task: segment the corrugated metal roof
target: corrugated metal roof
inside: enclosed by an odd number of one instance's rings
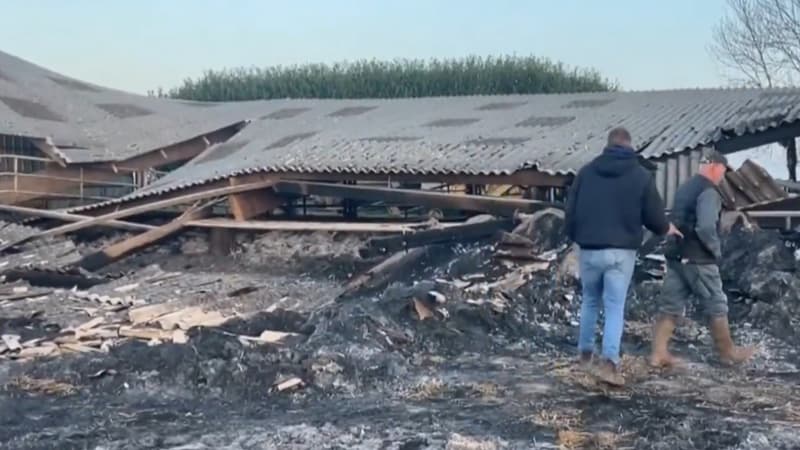
[[[96,86],[60,75],[0,52],[0,133],[51,138],[69,162],[89,162],[125,159],[252,118],[252,123],[230,141],[210,148],[204,154],[135,195],[140,196],[238,174],[257,172],[422,174],[506,174],[529,168],[555,174],[571,174],[597,154],[603,146],[609,129],[626,125],[645,158],[656,158],[719,141],[728,136],[757,132],[800,119],[800,90],[710,89],[640,92],[456,97],[380,100],[279,100],[236,103],[202,104],[144,97]]]
[[[141,96],[105,88],[69,78],[0,51],[0,134],[52,139],[64,159],[73,163],[123,160],[146,152],[165,147],[229,126],[251,117],[259,117],[264,102],[248,102],[234,105],[222,104],[215,106]]]
[[[719,189],[724,205],[727,209],[742,209],[776,202],[788,198],[789,194],[775,181],[763,167],[751,160],[746,160],[738,170],[728,172]]]
[[[507,173],[533,166],[552,173],[571,173],[602,147],[606,133],[612,126],[628,126],[646,157],[656,157],[720,140],[724,134],[753,132],[796,120],[800,112],[800,90],[686,90],[651,92],[486,96],[383,100],[288,100],[209,104],[151,98],[104,88],[60,75],[0,51],[0,133],[52,138],[69,162],[120,160],[204,134],[244,120],[256,119],[239,138],[248,143],[228,158],[215,158],[214,173],[260,168],[306,172],[353,171],[462,173]],[[201,178],[212,176],[208,165],[198,164],[192,173]]]
[[[228,142],[213,147],[189,163],[142,190],[125,197],[122,201],[193,186],[235,175],[262,172],[386,174],[508,174],[522,169],[531,168],[554,174],[571,174],[596,155],[604,145],[607,132],[615,126],[626,126],[633,134],[635,143],[645,157],[652,159],[714,143],[727,136],[758,132],[800,120],[800,90],[755,90],[699,89],[645,92],[372,100],[287,100],[266,102],[269,112],[254,121]]]
[[[727,135],[756,132],[800,119],[800,90],[682,90],[677,91],[516,96],[332,101],[297,100],[272,103],[277,112],[292,111],[291,117],[266,117],[255,121],[227,143],[218,145],[142,192],[169,189],[188,183],[194,184],[244,173],[262,172],[384,174],[508,174],[523,169],[532,168],[555,174],[571,174],[596,155],[604,145],[607,132],[615,126],[627,126],[645,158],[656,158],[715,142]],[[345,107],[361,112],[343,117],[335,113]]]

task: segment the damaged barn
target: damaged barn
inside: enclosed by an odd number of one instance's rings
[[[651,310],[661,268],[658,256],[645,254],[638,263],[623,346],[623,370],[630,383],[625,390],[611,389],[573,370],[575,334],[580,297],[573,252],[563,233],[563,214],[553,209],[516,216],[510,227],[498,219],[476,217],[471,224],[493,224],[494,232],[461,239],[412,239],[391,264],[378,265],[360,255],[387,246],[385,237],[326,231],[235,233],[227,257],[213,251],[209,233],[200,229],[174,237],[91,274],[83,270],[63,271],[108,242],[62,235],[18,244],[0,263],[6,273],[28,274],[2,284],[0,324],[2,363],[0,407],[4,448],[478,448],[796,448],[799,444],[797,299],[800,291],[792,236],[738,224],[726,235],[723,271],[732,301],[732,319],[737,339],[762,345],[754,364],[736,372],[722,367],[711,356],[709,335],[690,316],[678,329],[675,346],[691,363],[690,371],[669,373],[650,370],[644,360],[649,347]],[[101,282],[74,288],[54,286],[47,274],[65,274]],[[8,223],[0,231],[5,242],[15,242],[40,231]]]
[[[286,100],[210,105],[142,98],[63,78],[0,52],[6,79],[0,80],[0,136],[0,147],[0,156],[28,152],[47,162],[0,172],[0,388],[0,440],[3,448],[203,449],[232,448],[496,449],[507,448],[787,449],[800,447],[799,280],[792,218],[800,216],[797,198],[752,161],[729,173],[720,189],[726,209],[722,269],[736,341],[761,346],[755,361],[740,369],[723,368],[712,354],[710,337],[692,310],[678,327],[673,348],[690,363],[683,371],[655,371],[646,364],[655,305],[665,268],[658,240],[643,245],[629,295],[621,364],[627,387],[615,390],[574,369],[580,293],[576,252],[565,235],[560,202],[576,170],[601,148],[609,127],[624,123],[638,140],[642,163],[651,167],[668,206],[678,184],[696,171],[700,153],[710,146],[727,153],[800,136],[800,90],[692,90],[391,100]],[[168,166],[172,171],[129,194],[63,211],[32,208],[43,203],[93,199],[86,189]],[[6,94],[27,95],[13,80],[25,75],[45,103],[10,99]],[[83,105],[87,121],[78,123],[66,111],[71,103]]]

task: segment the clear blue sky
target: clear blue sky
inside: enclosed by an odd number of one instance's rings
[[[49,0],[27,1],[3,1],[0,49],[74,77],[103,85],[143,93],[152,88],[174,86],[187,76],[197,76],[206,68],[340,61],[360,58],[433,57],[510,54],[545,56],[575,66],[594,67],[630,90],[720,86],[727,82],[708,52],[712,29],[724,12],[724,0],[306,0],[299,1],[245,0]]]

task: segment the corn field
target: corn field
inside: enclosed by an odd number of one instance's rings
[[[261,68],[241,68],[206,71],[199,79],[185,79],[182,85],[165,92],[160,89],[149,94],[198,101],[238,101],[262,99],[303,98],[388,98],[467,95],[552,93],[614,90],[616,86],[593,70],[569,68],[560,63],[532,56],[474,57],[453,59],[376,61],[367,60],[329,65],[315,64]]]

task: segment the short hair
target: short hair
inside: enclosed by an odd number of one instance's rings
[[[623,127],[616,127],[609,132],[607,142],[608,146],[621,145],[626,144],[630,144],[632,140],[631,135],[627,129]]]

